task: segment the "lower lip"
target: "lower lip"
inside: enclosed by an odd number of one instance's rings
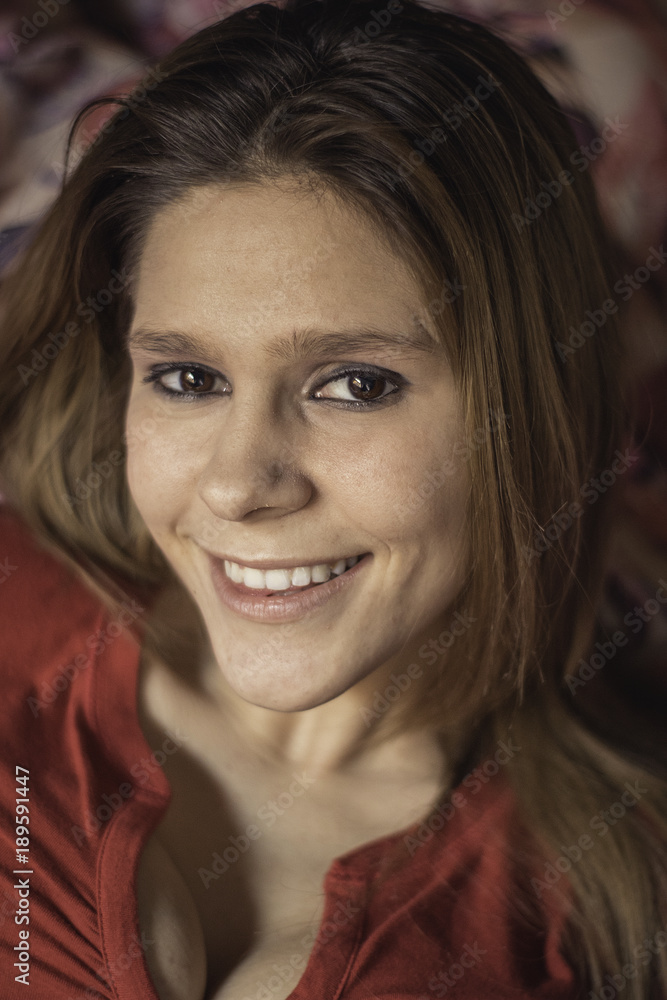
[[[295,591],[290,593],[265,595],[258,591],[255,595],[251,589],[235,584],[226,574],[223,561],[209,555],[211,573],[214,587],[222,603],[241,617],[256,621],[275,622],[285,622],[299,619],[309,612],[322,606],[333,597],[349,588],[372,559],[372,553],[367,553],[354,566],[337,576],[332,576],[329,581],[301,591]]]

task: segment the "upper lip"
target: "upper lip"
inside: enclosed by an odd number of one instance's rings
[[[211,553],[214,558],[221,560],[227,560],[231,562],[237,563],[243,566],[262,570],[275,569],[285,569],[318,565],[323,564],[334,564],[342,559],[346,559],[365,554],[357,552],[347,556],[338,555],[332,558],[309,558],[305,560],[300,560],[292,558],[288,559],[256,560],[250,560],[242,559],[225,554],[215,555]]]

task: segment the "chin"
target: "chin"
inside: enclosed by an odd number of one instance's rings
[[[238,684],[238,678],[234,684],[228,677],[228,682],[238,696],[248,703],[258,707],[284,713],[300,712],[315,708],[332,700],[340,695],[343,691],[316,691],[302,692],[279,689],[273,684],[257,685]]]
[[[332,677],[329,681],[320,676],[312,678],[313,664],[311,659],[296,668],[293,661],[288,665],[277,662],[272,665],[252,663],[240,668],[238,659],[234,658],[234,665],[225,658],[216,658],[226,684],[244,701],[259,707],[281,712],[298,712],[305,711],[326,703],[342,695],[357,683],[358,677],[350,677],[347,681]]]
[[[313,696],[304,698],[295,696],[287,697],[283,694],[273,692],[262,695],[258,694],[251,695],[238,691],[239,697],[243,697],[245,701],[258,707],[282,713],[291,713],[307,711],[331,700],[337,695],[319,697]]]

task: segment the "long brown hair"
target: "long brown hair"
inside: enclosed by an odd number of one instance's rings
[[[256,184],[298,177],[329,188],[373,224],[412,270],[454,366],[465,409],[472,488],[467,521],[471,556],[468,578],[453,608],[476,617],[476,625],[459,637],[418,716],[394,714],[399,725],[437,724],[486,749],[511,731],[523,749],[505,767],[544,858],[553,860],[590,828],[591,818],[621,798],[627,782],[642,781],[643,802],[567,872],[574,902],[562,948],[586,985],[596,990],[665,924],[667,804],[665,777],[612,741],[596,736],[574,710],[566,682],[593,643],[612,518],[612,493],[582,505],[582,486],[611,467],[629,432],[619,315],[602,307],[610,298],[615,256],[600,217],[590,176],[573,169],[574,136],[557,104],[520,57],[490,31],[460,17],[393,0],[378,12],[368,0],[289,0],[284,10],[262,2],[198,32],[166,57],[116,111],[72,170],[36,237],[3,287],[0,466],[7,495],[43,542],[73,564],[111,605],[131,586],[154,592],[175,578],[146,529],[128,492],[124,467],[124,414],[131,374],[124,340],[132,316],[132,280],[153,214],[191,189],[211,184]],[[667,989],[667,959],[663,950],[627,982],[627,997],[646,1000],[654,983]]]

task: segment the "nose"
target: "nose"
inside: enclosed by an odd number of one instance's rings
[[[279,517],[299,509],[307,504],[313,492],[313,485],[301,469],[301,452],[298,446],[298,428],[290,425],[289,417],[277,417],[276,408],[270,406],[269,401],[245,400],[232,396],[212,445],[211,454],[200,476],[198,487],[200,497],[216,518],[232,521]]]

